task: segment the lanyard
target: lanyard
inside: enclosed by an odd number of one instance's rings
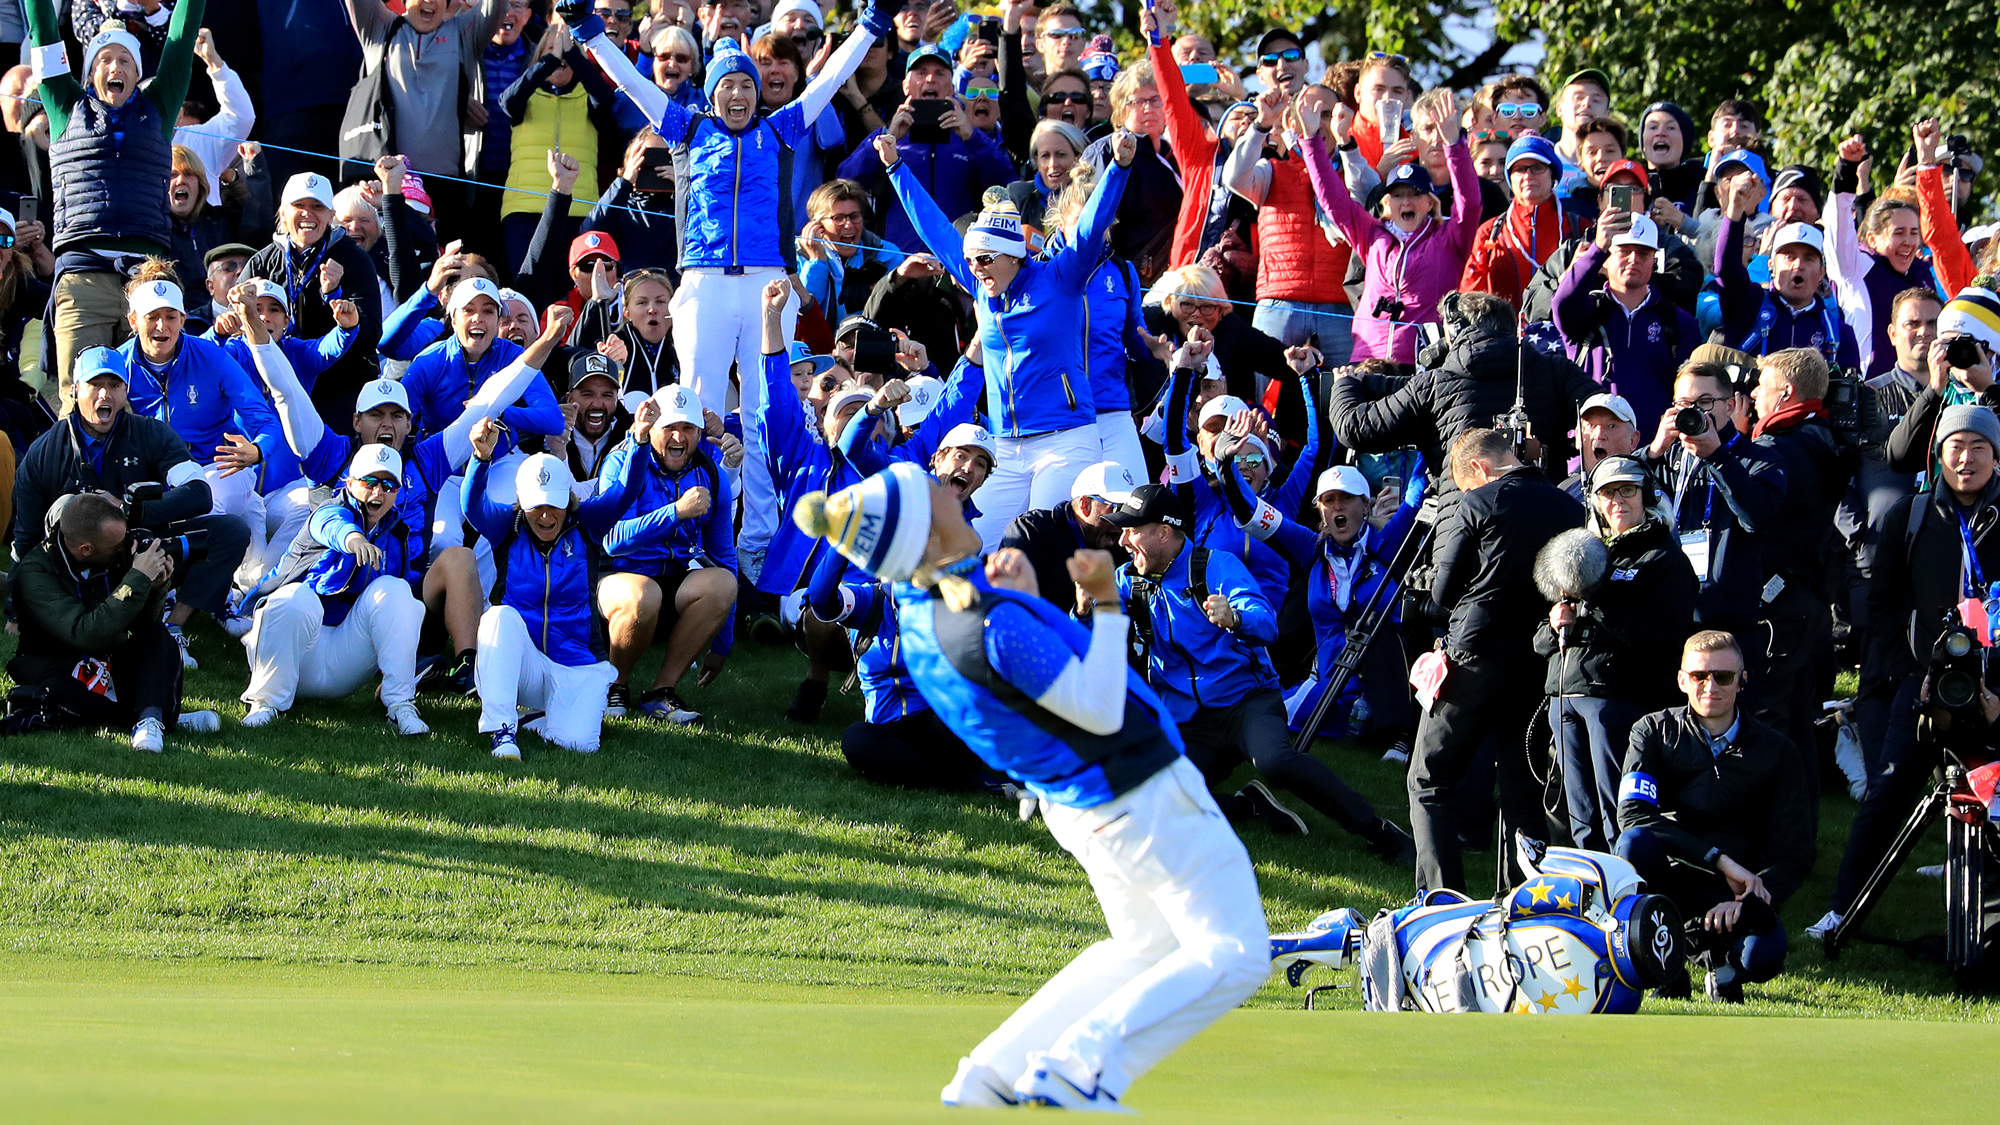
[[[1681,525],[1679,516],[1682,510],[1682,502],[1689,487],[1698,474],[1702,476],[1705,490],[1703,519],[1701,525],[1705,531],[1712,523],[1714,490],[1713,471],[1703,472],[1705,467],[1699,458],[1683,450],[1682,455],[1687,464],[1687,468],[1676,491],[1674,502],[1675,525],[1678,529]],[[1728,451],[1742,435],[1738,432],[1732,434],[1731,438],[1720,446],[1718,453]]]
[[[286,270],[286,285],[290,307],[296,313],[307,282],[317,273],[318,267],[326,255],[331,239],[335,236],[327,231],[309,252],[310,260],[306,262],[298,276],[298,281],[294,283],[291,269]]]
[[[1953,506],[1961,532],[1963,556],[1962,579],[1966,596],[1982,599],[1986,597],[1987,587],[1983,575],[1983,570],[1978,559],[1973,535],[1962,508],[1953,501]]]

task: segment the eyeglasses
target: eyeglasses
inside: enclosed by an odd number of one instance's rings
[[[1047,94],[1043,99],[1045,103],[1055,103],[1088,104],[1093,100],[1090,92],[1074,91],[1064,91]]]
[[[1638,499],[1641,494],[1641,488],[1636,484],[1627,482],[1613,485],[1608,485],[1598,490],[1598,494],[1601,498],[1624,500]]]
[[[1089,34],[1086,28],[1078,27],[1077,28],[1049,29],[1041,32],[1042,36],[1052,39],[1063,40],[1083,38]]]
[[[1476,130],[1469,134],[1473,143],[1485,143],[1492,142],[1507,143],[1511,141],[1511,134],[1505,130]]]
[[[1302,50],[1296,47],[1279,51],[1260,54],[1259,60],[1261,66],[1274,66],[1283,61],[1298,61],[1303,58]]]
[[[1001,92],[998,87],[968,87],[964,93],[965,98],[973,100],[998,100]]]
[[[1004,256],[1000,254],[987,252],[973,255],[970,260],[973,264],[984,267],[991,267],[995,261]]]
[[[1503,118],[1514,118],[1519,117],[1526,118],[1538,116],[1543,113],[1543,107],[1535,103],[1502,103],[1494,107],[1495,114]]]
[[[371,475],[360,478],[357,482],[365,489],[372,488],[394,493],[400,489],[400,483],[393,477]]]
[[[1712,409],[1720,400],[1719,396],[1711,395],[1702,395],[1692,400],[1676,399],[1674,405],[1681,408],[1692,406],[1705,410]]]
[[[1157,94],[1145,97],[1135,97],[1129,100],[1127,105],[1131,107],[1160,107],[1164,105],[1163,97]]]
[[[1712,680],[1717,686],[1726,687],[1734,685],[1740,673],[1734,670],[1709,670],[1705,669],[1693,670],[1684,669],[1681,673],[1698,683],[1704,683]]]

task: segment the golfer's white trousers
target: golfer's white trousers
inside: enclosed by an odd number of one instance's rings
[[[1068,503],[1073,482],[1080,471],[1103,458],[1098,424],[1094,423],[1028,438],[996,438],[999,455],[992,473],[972,497],[981,514],[972,526],[980,533],[985,554],[996,549],[1007,525],[1022,513]]]
[[[337,698],[349,695],[380,673],[382,701],[386,707],[415,699],[415,662],[425,611],[406,580],[387,575],[377,577],[365,588],[339,626],[325,626],[322,601],[302,583],[288,584],[269,597],[257,612],[252,630],[244,636],[251,672],[250,683],[241,697],[246,704],[286,711],[297,698]]]
[[[1144,482],[1147,478],[1145,455],[1136,424],[1129,409],[1100,412],[1096,421],[1100,444],[1100,460],[1113,462],[1127,468],[1135,481]]]
[[[1134,790],[1099,808],[1081,811],[1043,803],[1043,816],[1056,839],[1082,863],[1104,912],[1112,936],[1087,948],[971,1052],[969,1057],[1013,1083],[1024,1072],[1030,1052],[1048,1052],[1073,1061],[1077,1071],[1098,1074],[1100,1086],[1119,1097],[1146,1071],[1256,991],[1269,974],[1268,934],[1250,858],[1209,795],[1199,770],[1182,757]]]
[[[589,753],[598,749],[608,687],[617,673],[607,661],[572,668],[553,661],[536,647],[520,612],[509,605],[490,607],[480,619],[474,677],[481,701],[479,731],[487,734],[518,722],[518,706],[546,711],[536,730],[547,740],[566,749]]]

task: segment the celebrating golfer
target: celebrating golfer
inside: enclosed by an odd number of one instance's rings
[[[1180,736],[1164,704],[1126,664],[1128,625],[1105,551],[1081,551],[1069,563],[1071,574],[1098,607],[1088,628],[1039,596],[1034,572],[1020,551],[1002,551],[982,570],[979,535],[966,520],[956,493],[914,464],[901,463],[833,495],[807,494],[793,510],[798,525],[893,587],[903,654],[914,683],[945,724],[989,765],[1012,776],[1036,795],[1052,834],[1085,867],[1112,934],[1088,948],[965,1057],[941,1096],[947,1105],[996,1106],[1028,1103],[1087,1110],[1115,1110],[1132,1081],[1256,990],[1268,974],[1267,929],[1250,860],[1182,751]]]

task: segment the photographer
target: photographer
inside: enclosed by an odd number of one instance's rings
[[[169,725],[209,734],[221,729],[214,711],[181,714],[181,668],[174,640],[162,622],[173,563],[164,543],[156,539],[135,552],[124,513],[111,499],[92,492],[63,498],[53,536],[23,554],[10,575],[19,610],[21,631],[17,653],[6,668],[18,686],[40,695],[42,717],[54,726],[130,727],[132,748],[159,754]]]
[[[1919,391],[1885,445],[1891,470],[1912,475],[1934,469],[1933,455],[1939,438],[1935,431],[1942,411],[1951,406],[1974,402],[1991,407],[2000,406],[2000,389],[1995,389],[1995,356],[2000,353],[2000,295],[1988,288],[1973,286],[1963,290],[1938,313],[1934,337],[1926,355],[1929,387]]]
[[[1738,708],[1738,698],[1745,677],[1743,653],[1732,635],[1711,630],[1697,633],[1686,641],[1676,680],[1688,704],[1649,714],[1633,726],[1619,790],[1617,854],[1630,861],[1651,890],[1668,895],[1685,916],[1696,963],[1707,962],[1706,994],[1712,999],[1741,1004],[1743,984],[1769,981],[1782,970],[1787,938],[1776,912],[1810,872],[1815,853],[1812,804],[1817,793],[1809,786],[1795,745]],[[1661,996],[1686,997],[1692,989],[1685,979],[1662,986]]]
[[[1000,547],[1021,550],[1035,574],[1041,596],[1059,605],[1068,603],[1075,585],[1068,571],[1068,560],[1079,550],[1091,549],[1108,551],[1115,565],[1123,565],[1128,559],[1119,542],[1122,530],[1106,519],[1139,483],[1124,466],[1108,461],[1086,467],[1072,484],[1072,498],[1067,504],[1027,512],[1010,523],[1003,534]]]
[[[46,513],[57,498],[74,493],[95,492],[117,505],[134,484],[156,482],[165,486],[164,496],[140,503],[138,526],[161,535],[192,534],[206,539],[206,555],[179,563],[168,585],[178,590],[177,616],[184,618],[197,607],[223,617],[232,576],[250,538],[244,523],[235,517],[210,514],[212,500],[209,485],[176,432],[166,422],[127,411],[130,373],[124,356],[109,348],[88,348],[76,358],[73,411],[28,447],[14,481],[14,557],[25,558],[44,538]]]
[[[1673,498],[1678,537],[1700,584],[1695,619],[1705,627],[1751,637],[1762,614],[1761,591],[1765,580],[1759,543],[1785,503],[1786,478],[1782,457],[1767,445],[1758,445],[1734,429],[1731,415],[1732,389],[1726,369],[1716,364],[1689,362],[1676,377],[1674,405],[1661,420],[1655,439],[1640,458]],[[1755,649],[1745,654],[1753,676],[1761,672],[1762,652]]]
[[[1929,490],[1891,512],[1884,522],[1875,557],[1869,597],[1875,667],[1880,668],[1883,683],[1863,685],[1864,691],[1892,693],[1879,761],[1852,826],[1826,917],[1806,932],[1816,937],[1839,923],[1930,780],[1939,741],[1969,736],[1981,748],[1994,742],[1990,726],[2000,715],[2000,699],[1983,690],[1977,704],[1985,721],[1948,711],[1929,698],[1927,669],[1941,632],[1962,620],[1956,608],[1963,598],[1984,599],[1988,582],[2000,577],[2000,507],[2000,480],[1995,480],[1995,451],[2000,448],[2000,420],[1985,406],[1961,405],[1945,408],[1936,429],[1939,470]]]

